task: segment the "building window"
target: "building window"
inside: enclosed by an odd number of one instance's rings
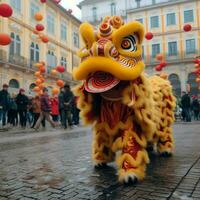
[[[168,13],[167,16],[167,23],[168,27],[170,25],[175,25],[176,24],[176,20],[175,13]]]
[[[142,46],[142,59],[144,60],[145,55],[144,57],[145,54],[144,53],[144,46]]]
[[[141,7],[140,6],[141,0],[135,0],[137,5],[137,8]]]
[[[176,56],[177,54],[177,42],[169,42],[168,45],[168,55],[171,56]]]
[[[190,86],[190,90],[189,95],[195,95],[200,94],[198,87],[199,86],[197,82],[196,81],[196,75],[194,73],[190,73],[189,75],[188,73],[188,81],[187,82]]]
[[[153,44],[152,47],[152,56],[153,58],[157,56],[156,55],[160,53],[160,44]]]
[[[115,3],[111,3],[111,16],[116,15],[116,4]]]
[[[18,89],[20,86],[18,80],[14,79],[11,79],[9,82],[9,87],[12,88]]]
[[[143,24],[143,19],[141,17],[140,19],[137,19],[135,20]]]
[[[49,73],[51,70],[51,69],[56,67],[57,63],[57,58],[54,54],[54,52],[49,50],[47,53],[47,65],[48,69],[47,69]]]
[[[79,34],[76,32],[74,32],[73,35],[73,40],[74,46],[78,47],[79,49]]]
[[[156,0],[152,0],[152,3],[153,5],[156,4]]]
[[[176,74],[170,74],[168,78],[168,79],[170,82],[172,86],[173,94],[178,97],[182,96],[181,95],[181,84],[179,76]]]
[[[9,51],[10,53],[10,55],[21,55],[21,41],[19,35],[14,34],[16,33],[11,33],[12,42],[11,42]]]
[[[61,40],[62,40],[66,41],[67,39],[67,26],[65,22],[62,22],[61,25]]]
[[[195,39],[189,39],[187,40],[186,41],[186,52],[187,54],[191,54],[195,53]]]
[[[97,8],[95,7],[92,8],[93,17],[93,21],[97,21]]]
[[[40,53],[38,44],[36,44],[32,42],[30,46],[30,60],[35,62],[39,62],[39,53]]]
[[[151,24],[151,28],[158,28],[159,26],[159,17],[157,16],[153,16],[150,18]]]
[[[52,34],[56,33],[55,32],[55,23],[54,16],[51,14],[47,14],[47,31]]]
[[[193,10],[187,10],[185,11],[184,12],[184,23],[193,22],[194,22],[194,15]]]
[[[61,57],[61,59],[60,64],[65,67],[66,72],[67,70],[67,59],[65,57]]]
[[[16,12],[21,13],[21,0],[10,0],[11,7],[16,11]]]
[[[39,7],[33,3],[31,3],[30,6],[30,18],[33,19],[34,19],[34,17],[35,13],[39,12]]]

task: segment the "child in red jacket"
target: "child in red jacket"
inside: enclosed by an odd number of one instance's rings
[[[50,99],[51,107],[51,112],[52,118],[54,122],[58,123],[59,119],[59,101],[57,96],[56,95],[52,95],[54,96]]]

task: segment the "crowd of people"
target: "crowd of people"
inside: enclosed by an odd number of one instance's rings
[[[174,115],[178,118],[179,115],[181,119],[181,120],[187,122],[191,122],[193,118],[193,120],[200,120],[200,98],[199,100],[198,95],[194,95],[190,96],[188,93],[184,92],[182,92],[181,100],[177,99],[177,106],[175,114],[177,115]]]
[[[38,130],[41,124],[44,129],[46,125],[46,120],[50,123],[52,127],[60,126],[66,129],[68,128],[72,128],[79,125],[79,110],[77,107],[77,97],[74,96],[70,89],[69,85],[65,84],[63,88],[60,89],[60,94],[56,95],[49,96],[49,92],[47,88],[43,88],[43,94],[40,96],[31,97],[26,95],[24,89],[20,89],[18,95],[13,95],[15,94],[10,95],[8,91],[9,86],[4,83],[3,88],[0,92],[0,124],[1,128],[5,129],[9,129],[11,127],[21,126],[23,129],[28,127]]]

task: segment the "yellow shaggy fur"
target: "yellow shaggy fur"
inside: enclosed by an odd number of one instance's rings
[[[91,93],[85,90],[84,83],[76,87],[74,90],[75,95],[79,97],[78,106],[81,111],[82,118],[85,124],[93,124],[93,134],[94,134],[92,155],[94,162],[98,165],[114,161],[116,152],[121,151],[116,158],[118,169],[119,181],[126,182],[128,177],[134,177],[141,181],[145,176],[146,165],[150,162],[146,149],[150,144],[154,146],[154,150],[161,154],[172,154],[174,147],[174,143],[171,126],[174,120],[174,116],[173,111],[175,107],[175,99],[172,93],[172,89],[169,81],[157,76],[149,77],[142,72],[144,68],[144,64],[140,58],[142,52],[141,47],[144,34],[144,30],[141,24],[137,22],[133,22],[125,25],[117,17],[111,18],[107,17],[103,22],[112,24],[112,32],[109,38],[109,47],[113,46],[119,54],[115,60],[112,56],[107,56],[108,51],[105,46],[106,55],[98,52],[93,46],[100,48],[98,42],[104,35],[100,37],[101,33],[95,34],[92,26],[86,23],[81,26],[80,31],[85,43],[85,48],[82,48],[79,54],[82,59],[82,61],[78,68],[73,71],[75,79],[81,80],[85,81],[90,73],[97,71],[103,71],[111,74],[118,79],[125,83],[123,87],[121,95],[119,94],[120,100],[111,100],[106,98],[101,94]],[[127,39],[130,34],[135,34],[137,39],[135,41],[137,47],[135,51],[128,51],[120,44],[125,40],[127,46]],[[129,63],[134,63],[134,65],[128,68],[124,67],[119,60],[123,57]],[[134,62],[130,59],[135,58]],[[124,115],[125,110],[127,114]],[[120,21],[119,25],[116,24]]]

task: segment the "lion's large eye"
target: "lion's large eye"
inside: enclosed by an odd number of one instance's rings
[[[122,41],[121,46],[123,49],[123,50],[131,52],[137,51],[137,37],[134,35],[129,35],[131,36],[124,37]]]

